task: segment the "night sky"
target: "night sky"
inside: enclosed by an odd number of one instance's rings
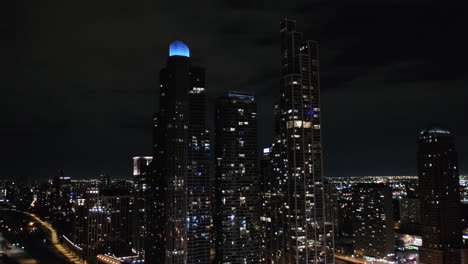
[[[13,1],[16,6],[7,9],[6,40],[2,45],[8,67],[2,79],[1,178],[49,178],[62,168],[72,178],[93,178],[106,171],[113,177],[127,178],[131,176],[132,156],[151,154],[152,115],[157,109],[157,91],[152,85],[158,82],[158,72],[166,63],[169,44],[175,39],[183,41],[190,47],[193,64],[207,69],[207,89],[211,108],[215,98],[229,90],[254,91],[259,103],[260,146],[268,146],[273,140],[273,102],[278,99],[280,74],[279,21],[286,17],[297,20],[297,30],[304,32],[304,39],[319,40],[320,55],[325,176],[394,175],[416,175],[416,152],[418,131],[431,124],[439,124],[455,134],[461,172],[468,173],[468,31],[467,6],[460,1],[330,1],[164,1],[114,1]]]

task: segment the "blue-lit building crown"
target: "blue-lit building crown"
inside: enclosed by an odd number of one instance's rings
[[[237,99],[246,100],[254,100],[254,95],[250,93],[235,91],[231,91],[228,93],[228,97],[237,98]]]
[[[420,132],[421,135],[426,133],[429,134],[451,134],[450,131],[447,130],[439,127],[430,127],[432,128],[425,129]]]
[[[179,56],[190,57],[190,51],[187,45],[181,41],[175,40],[170,44],[169,51],[169,56]]]

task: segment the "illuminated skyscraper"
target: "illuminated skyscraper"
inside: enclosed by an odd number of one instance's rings
[[[146,199],[148,195],[149,184],[151,172],[151,168],[152,156],[137,156],[133,158],[133,181],[135,193],[135,200],[133,206],[134,212],[136,217],[135,222],[135,234],[133,243],[134,249],[141,257],[144,251],[145,235],[147,231],[147,227],[145,224],[146,217],[145,215],[146,203]]]
[[[333,250],[333,224],[326,218],[324,184],[322,169],[322,150],[318,47],[318,43],[314,41],[303,41],[302,34],[295,29],[295,21],[286,19],[280,22],[281,44],[282,74],[280,85],[280,99],[277,120],[278,124],[276,141],[273,150],[273,182],[275,186],[271,186],[271,194],[282,208],[274,210],[266,217],[271,219],[271,234],[265,237],[274,239],[273,259],[274,263],[334,263]],[[271,245],[271,240],[265,242]]]
[[[227,96],[219,97],[216,104],[216,135],[215,139],[216,161],[216,181],[215,186],[216,208],[214,218],[214,223],[216,235],[216,263],[235,264],[260,263],[260,218],[258,166],[257,143],[257,109],[253,94],[237,92],[229,92]]]
[[[420,253],[420,263],[424,264],[435,263],[447,263],[454,264],[461,263],[461,251],[459,247],[462,243],[461,224],[461,209],[459,189],[459,180],[457,154],[455,150],[454,141],[450,132],[440,128],[435,127],[421,131],[419,137],[419,144],[417,156],[418,167],[420,208],[421,212],[422,233],[423,243]]]
[[[383,184],[358,184],[353,187],[352,201],[353,217],[352,223],[353,227],[353,235],[354,253],[358,255],[382,259],[393,253],[395,243],[393,225],[393,219],[392,196],[391,189]]]
[[[271,189],[273,177],[272,176],[273,174],[271,158],[271,148],[263,148],[262,155],[260,158],[260,169],[259,173],[260,177],[261,210],[261,214],[260,218],[261,222],[261,263],[271,263],[273,255],[274,245],[273,241],[272,241],[274,237],[268,237],[274,235],[271,230],[273,229],[271,225],[271,217],[272,211],[274,207],[272,204],[274,198],[270,194],[274,191]]]
[[[104,189],[94,188],[88,188],[84,199],[77,199],[76,208],[80,208],[85,210],[82,217],[85,221],[83,229],[86,235],[86,241],[83,245],[79,240],[74,242],[83,247],[87,255],[95,256],[97,254],[110,252],[118,256],[125,256],[131,254],[134,247],[134,236],[138,235],[135,231],[135,223],[134,204],[135,198],[128,189],[109,187]]]
[[[169,263],[174,264],[209,263],[211,233],[210,229],[211,219],[211,211],[209,181],[210,147],[209,134],[206,121],[205,69],[191,66],[189,48],[183,43],[176,40],[169,46],[169,57],[167,61],[167,67],[160,71],[160,111],[154,115],[154,137],[152,173],[147,209],[148,240],[145,254],[147,263]]]
[[[64,170],[59,170],[57,175],[53,176],[51,181],[52,185],[50,196],[50,207],[49,209],[51,218],[56,220],[58,224],[56,226],[58,233],[71,237],[73,231],[72,228],[72,207],[70,201],[72,194],[71,179],[69,176],[65,176]]]

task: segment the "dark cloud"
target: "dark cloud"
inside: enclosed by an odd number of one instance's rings
[[[412,1],[280,1],[144,1],[34,1],[30,3],[15,2],[9,10],[6,24],[7,42],[3,43],[8,67],[2,78],[3,118],[1,128],[3,177],[48,177],[61,167],[74,177],[94,177],[104,170],[117,177],[129,177],[131,173],[131,156],[151,154],[151,115],[157,108],[157,91],[152,85],[158,82],[158,72],[165,64],[169,44],[176,38],[190,45],[193,63],[207,68],[207,87],[212,107],[213,99],[229,90],[248,90],[256,93],[259,104],[261,146],[267,146],[273,139],[273,121],[272,106],[279,94],[279,21],[285,17],[296,19],[298,29],[304,32],[304,38],[318,40],[320,44],[320,59],[326,175],[415,174],[415,157],[417,131],[430,123],[440,123],[456,134],[462,172],[468,172],[468,143],[461,138],[468,133],[466,101],[468,70],[466,4],[459,2],[452,3]]]

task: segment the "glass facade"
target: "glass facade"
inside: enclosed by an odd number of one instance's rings
[[[260,257],[260,215],[258,169],[256,103],[253,96],[247,93],[231,92],[226,96],[218,98],[216,105],[216,135],[215,139],[216,149],[215,212],[214,216],[215,234],[216,263],[239,263],[259,263]]]
[[[264,202],[266,206],[262,220],[266,233],[264,237],[264,248],[267,252],[263,256],[272,255],[272,260],[263,260],[268,263],[334,263],[333,250],[333,223],[326,218],[326,204],[322,166],[322,150],[318,50],[318,43],[314,41],[303,41],[302,33],[295,31],[295,21],[286,19],[280,23],[281,45],[282,73],[280,85],[281,98],[276,109],[277,135],[270,157],[273,172],[267,182]]]
[[[422,131],[419,136],[419,143],[417,156],[418,166],[420,208],[421,212],[422,234],[423,243],[420,252],[420,263],[424,264],[433,263],[462,263],[460,259],[460,245],[462,244],[461,223],[461,208],[459,188],[458,159],[452,135],[449,131],[438,128],[430,128]]]
[[[154,115],[154,137],[152,171],[150,197],[147,197],[147,221],[148,228],[146,252],[146,262],[151,263],[208,263],[210,256],[210,245],[211,237],[210,226],[211,222],[209,178],[210,154],[210,146],[209,133],[206,122],[205,72],[203,68],[192,67],[188,56],[174,54],[176,41],[171,46],[166,68],[162,69],[160,73],[160,111]]]

